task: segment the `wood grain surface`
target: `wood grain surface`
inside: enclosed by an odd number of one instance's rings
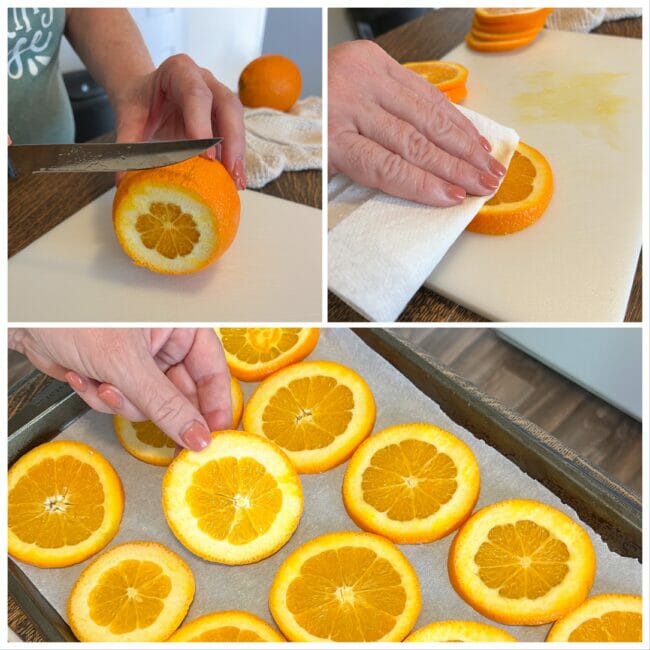
[[[460,43],[469,30],[474,9],[438,9],[378,37],[375,41],[399,62],[441,58]],[[423,286],[417,292],[397,319],[398,322],[484,322],[484,318]],[[634,38],[641,38],[642,32],[641,18],[604,23],[592,32]],[[328,321],[333,322],[366,322],[363,317],[332,293],[328,291]],[[640,256],[625,317],[627,322],[642,322],[642,265]]]
[[[8,256],[12,256],[108,190],[114,185],[114,173],[43,173],[39,174],[25,174],[9,182],[8,193]],[[287,172],[257,191],[267,194],[320,209],[322,205],[322,174],[319,169],[299,172]],[[100,137],[97,141],[108,142],[114,140],[114,134]]]

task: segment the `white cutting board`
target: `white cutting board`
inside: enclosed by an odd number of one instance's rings
[[[39,321],[220,322],[316,322],[322,319],[322,271],[321,262],[322,214],[319,210],[251,191],[241,192],[241,218],[239,231],[233,245],[220,260],[197,274],[182,276],[160,275],[134,265],[119,246],[112,227],[111,210],[114,190],[110,190],[11,258],[8,264],[9,294],[9,320],[13,322]]]
[[[490,319],[501,321],[623,321],[642,240],[641,94],[642,40],[544,30],[532,45],[507,53],[491,54],[475,52],[462,43],[444,58],[464,65],[469,69],[468,94],[463,104],[517,130],[522,140],[541,151],[553,167],[555,186],[553,198],[544,216],[530,228],[502,238],[463,232],[424,285]],[[575,110],[561,109],[558,120],[541,115],[535,120],[523,117],[535,100],[517,98],[525,93],[536,92],[550,83],[558,94],[547,110],[555,110],[568,95],[578,93]],[[598,113],[597,109],[584,106],[589,97],[599,99],[601,109],[614,109],[618,99],[607,99],[608,94],[622,97],[623,103],[609,120],[601,116],[591,124],[576,117],[583,110],[588,117]],[[598,83],[608,86],[586,93],[578,89],[589,81],[579,76],[604,73],[620,74],[615,78],[597,78]]]

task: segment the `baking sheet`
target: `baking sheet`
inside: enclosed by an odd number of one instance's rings
[[[58,438],[78,440],[94,446],[114,465],[124,484],[126,499],[124,515],[119,533],[109,546],[132,540],[154,540],[162,543],[181,555],[190,565],[196,580],[196,595],[186,621],[212,611],[227,609],[245,609],[272,623],[266,596],[278,567],[290,552],[313,537],[331,531],[357,528],[345,512],[341,497],[341,487],[345,464],[324,474],[301,476],[305,499],[304,515],[291,541],[272,557],[253,565],[232,567],[206,562],[194,556],[177,541],[166,525],[160,505],[160,486],[165,469],[141,463],[123,450],[113,433],[111,417],[90,411],[65,430]],[[394,424],[417,421],[430,422],[449,430],[470,445],[479,461],[482,484],[477,508],[508,498],[523,497],[543,501],[579,520],[577,513],[566,506],[552,493],[495,450],[449,419],[438,406],[348,329],[322,330],[319,344],[310,357],[335,360],[354,368],[368,381],[378,404],[375,432]],[[432,544],[400,546],[416,569],[422,590],[422,609],[416,628],[434,621],[452,618],[481,621],[496,625],[476,612],[455,593],[447,578],[446,561],[453,534]],[[641,593],[641,565],[634,559],[620,557],[609,550],[595,531],[583,524],[589,533],[596,551],[598,569],[592,594],[610,592]],[[72,567],[44,570],[19,563],[24,572],[64,618],[67,597],[76,578],[91,560]],[[522,641],[543,641],[550,625],[532,627],[500,626]],[[242,383],[247,399],[256,384]]]

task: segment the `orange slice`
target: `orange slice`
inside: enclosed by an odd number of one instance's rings
[[[302,360],[314,350],[319,338],[319,328],[275,328],[214,328],[224,348],[227,363],[232,375],[243,381],[259,381],[286,366]]]
[[[480,24],[474,23],[472,26],[471,33],[474,38],[480,41],[494,41],[515,40],[525,38],[531,36],[535,37],[541,31],[541,27],[536,26],[532,28],[513,32],[495,32],[485,30]]]
[[[116,546],[101,555],[85,568],[75,583],[68,600],[67,609],[70,625],[75,635],[81,642],[126,642],[165,641],[180,624],[186,615],[194,595],[194,579],[190,569],[180,556],[160,544],[153,542],[131,542]]]
[[[449,553],[448,566],[451,583],[460,596],[480,613],[498,622],[511,625],[537,625],[555,621],[580,605],[586,598],[593,583],[595,572],[595,556],[593,547],[586,531],[565,514],[545,504],[529,500],[515,499],[496,503],[478,511],[462,527],[454,539]]]
[[[173,642],[280,642],[286,641],[276,630],[263,620],[247,612],[241,611],[221,611],[202,616],[184,625],[167,640]]]
[[[234,239],[239,225],[240,201],[234,182],[219,161],[196,157],[179,163],[160,168],[128,172],[118,186],[113,205],[113,223],[119,243],[135,264],[159,273],[174,274],[186,274],[201,270],[223,255]]]
[[[213,434],[212,443],[200,453],[184,449],[170,465],[164,477],[162,502],[164,514],[172,531],[180,542],[193,553],[206,560],[232,565],[253,563],[272,555],[289,540],[296,528],[302,514],[303,500],[301,484],[294,468],[288,458],[274,445],[261,437],[238,431],[225,431]]]
[[[113,419],[114,428],[119,441],[126,450],[137,459],[153,465],[166,466],[171,463],[176,452],[176,443],[151,421],[131,422],[116,414]],[[233,419],[231,428],[236,429],[239,424],[243,410],[243,393],[237,380],[231,377],[231,400]]]
[[[512,39],[496,40],[479,40],[473,32],[465,37],[466,44],[477,51],[490,52],[498,52],[516,49],[530,44],[537,36],[539,32],[535,32],[525,36],[520,36]]]
[[[119,528],[124,505],[123,491],[120,479],[111,465],[100,453],[85,444],[69,441],[55,441],[40,445],[22,456],[10,469],[8,475],[8,552],[16,559],[40,567],[64,567],[83,561],[99,551],[114,537]]]
[[[268,438],[285,451],[300,473],[313,473],[325,471],[340,464],[348,458],[363,439],[367,437],[372,429],[375,417],[375,402],[367,383],[354,371],[338,363],[327,361],[310,361],[292,365],[277,372],[263,381],[250,398],[244,410],[243,430]]]
[[[548,633],[546,642],[635,642],[640,643],[642,639],[642,601],[641,596],[621,594],[603,594],[589,598],[565,617],[556,622]]]
[[[506,30],[511,31],[523,30],[535,27],[543,27],[547,17],[553,10],[549,8],[476,8],[474,16],[474,21],[484,27],[484,29],[492,31]]]
[[[406,638],[405,642],[517,642],[515,638],[504,630],[490,625],[473,621],[439,621],[427,625],[415,631]]]
[[[432,84],[437,86],[442,92],[456,87],[465,85],[468,75],[468,70],[460,64],[446,61],[431,60],[431,61],[408,62],[402,65],[426,79]]]
[[[510,163],[505,178],[494,196],[487,201],[467,227],[467,231],[492,235],[504,235],[514,233],[531,225],[540,218],[548,206],[553,194],[553,174],[548,162],[539,151],[520,141]]]
[[[467,89],[465,85],[460,85],[445,91],[444,92],[449,100],[455,103],[459,103],[463,101],[467,95]]]
[[[345,531],[332,533],[315,538],[297,549],[283,562],[274,579],[269,596],[269,606],[276,623],[290,641],[401,641],[413,627],[421,607],[420,589],[416,573],[400,550],[385,538],[369,534]]]
[[[359,447],[350,460],[343,480],[343,501],[348,514],[362,529],[382,535],[398,543],[416,543],[431,542],[448,534],[459,526],[470,514],[479,495],[480,473],[478,464],[470,448],[463,442],[448,432],[429,424],[403,424],[388,428],[370,437]]]

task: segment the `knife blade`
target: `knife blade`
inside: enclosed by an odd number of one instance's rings
[[[17,173],[68,172],[117,172],[167,166],[187,159],[200,154],[210,147],[222,141],[221,137],[207,139],[134,143],[101,143],[30,145],[10,145],[9,150],[9,172],[11,177]]]

